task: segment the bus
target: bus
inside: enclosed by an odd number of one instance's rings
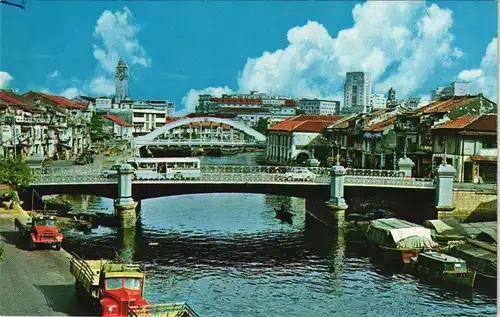
[[[201,179],[201,163],[199,158],[190,158],[192,157],[180,158],[170,157],[168,158],[130,158],[125,162],[129,164],[135,169],[135,177],[137,180],[146,179],[174,179],[178,180],[187,179]]]

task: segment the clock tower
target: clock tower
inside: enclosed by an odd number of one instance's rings
[[[128,76],[129,78],[128,70],[128,66],[124,58],[122,57],[118,63],[116,67],[115,79],[116,81],[116,93],[115,97],[117,104],[120,100],[124,100],[128,98]]]

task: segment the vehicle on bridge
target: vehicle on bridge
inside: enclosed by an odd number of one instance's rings
[[[74,163],[77,165],[84,165],[89,164],[94,162],[94,159],[91,153],[89,152],[85,152],[76,158],[76,159]]]
[[[107,177],[116,177],[118,173],[118,170],[120,165],[114,165],[110,167],[102,170],[101,173],[102,176]]]
[[[122,317],[129,316],[158,316],[171,317],[176,316],[195,317],[199,316],[185,303],[178,303],[158,304],[150,305],[147,300],[143,297],[143,291],[145,276],[144,272],[140,270],[139,265],[131,264],[125,264],[122,258],[117,257],[113,260],[84,260],[74,253],[70,263],[70,272],[75,278],[75,289],[78,299],[88,303],[93,311],[101,316],[118,316]]]
[[[60,250],[63,239],[63,235],[59,232],[56,221],[52,216],[49,217],[41,215],[43,216],[35,216],[26,219],[20,218],[15,218],[15,226],[26,240],[30,250],[34,250],[39,245],[48,245],[53,247],[57,250]]]
[[[293,181],[314,181],[318,175],[310,171],[309,169],[305,168],[292,168],[284,173],[284,174],[277,177],[278,180]]]
[[[129,158],[126,162],[131,165],[135,170],[134,174],[137,180],[152,179],[174,179],[178,180],[187,179],[201,179],[201,163],[199,159],[190,157],[180,158],[170,157],[168,158]]]

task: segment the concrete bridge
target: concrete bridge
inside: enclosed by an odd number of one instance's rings
[[[92,168],[68,171],[67,169],[51,169],[47,172],[34,175],[32,186],[40,195],[55,194],[91,194],[115,199],[116,210],[123,220],[123,226],[131,226],[136,217],[135,210],[138,200],[173,195],[212,193],[222,192],[272,194],[308,198],[325,201],[328,208],[341,226],[347,206],[344,197],[344,188],[361,188],[381,191],[434,191],[437,210],[452,210],[452,198],[454,169],[449,165],[439,166],[437,180],[408,178],[411,170],[401,169],[405,164],[400,165],[400,171],[346,169],[339,165],[328,168],[315,168],[316,177],[312,179],[291,179],[277,167],[253,166],[203,166],[201,179],[185,180],[133,180],[133,168],[127,164],[122,164],[117,179],[103,177],[98,170]]]

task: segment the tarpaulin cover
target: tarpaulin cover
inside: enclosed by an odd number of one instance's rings
[[[401,248],[405,249],[422,248],[430,248],[438,245],[431,239],[431,230],[410,222],[394,218],[389,218],[387,219],[380,219],[372,221],[368,227],[366,234],[369,239],[376,243],[384,246]]]

